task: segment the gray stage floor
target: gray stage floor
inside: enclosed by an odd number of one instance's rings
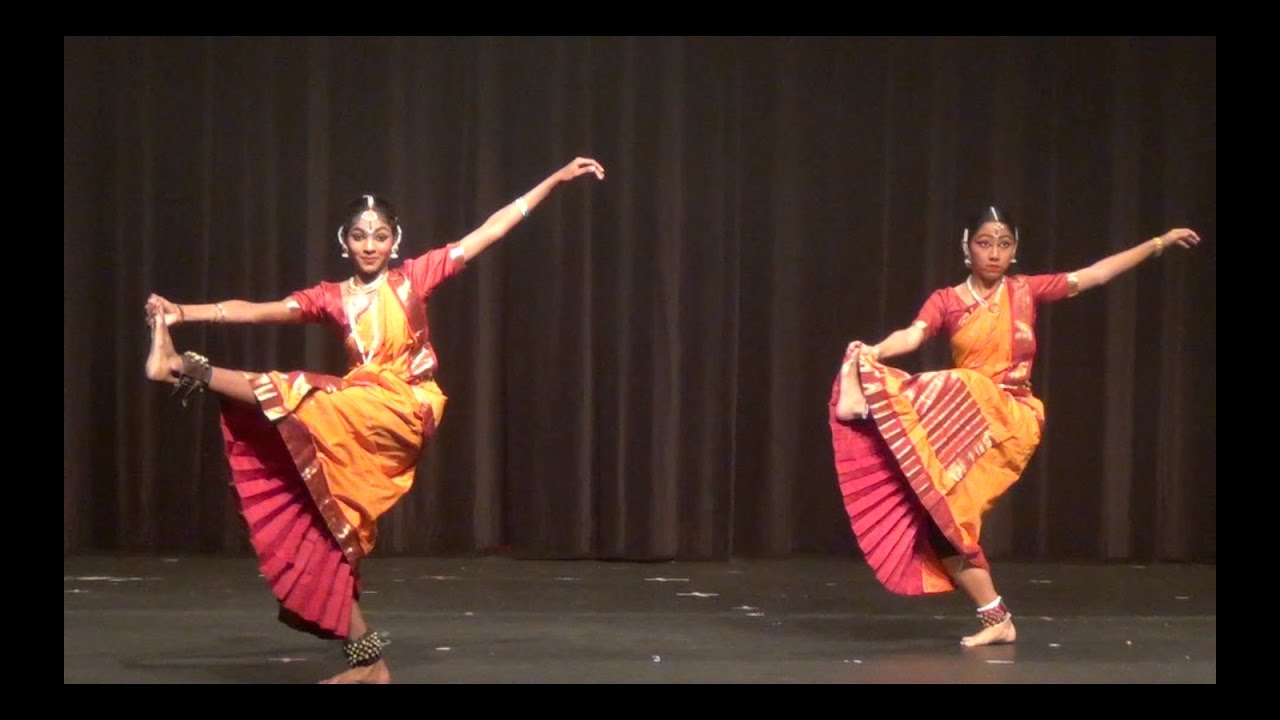
[[[518,560],[507,557],[443,558],[371,558],[365,562],[363,606],[372,627],[392,635],[385,652],[396,683],[674,684],[679,683],[1216,683],[1216,565],[1128,565],[996,564],[996,580],[1016,619],[1017,644],[964,650],[957,640],[979,626],[961,593],[908,599],[887,594],[856,557],[659,563]],[[64,557],[64,683],[312,683],[345,668],[336,642],[315,639],[279,624],[273,600],[251,557]]]

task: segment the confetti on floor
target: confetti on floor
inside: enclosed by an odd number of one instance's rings
[[[82,576],[68,577],[64,576],[64,581],[72,580],[79,581],[103,581],[115,583],[156,580],[161,578],[153,577],[133,577],[111,576]]]

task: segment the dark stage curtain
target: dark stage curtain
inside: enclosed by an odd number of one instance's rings
[[[1206,241],[1192,252],[1174,249],[1102,289],[1042,310],[1033,387],[1049,411],[1043,444],[1027,472],[990,514],[983,543],[993,558],[1214,561],[1216,550],[1216,38],[820,38],[812,37],[314,38],[64,38],[64,552],[249,552],[231,493],[212,398],[184,410],[142,375],[148,340],[142,305],[153,290],[178,302],[279,299],[296,289],[348,274],[334,234],[346,201],[376,191],[398,207],[411,255],[458,238],[577,154],[599,158],[609,177],[561,186],[519,227],[431,297],[430,316],[448,408],[409,495],[382,521],[378,554],[462,554],[501,551],[527,557],[652,560],[857,553],[837,492],[826,415],[829,389],[849,340],[875,341],[909,322],[932,289],[962,281],[961,220],[992,200],[1020,222],[1022,272],[1072,271],[1175,226],[1194,227]],[[324,328],[181,325],[174,341],[230,368],[343,371],[339,344]],[[939,339],[894,364],[912,371],[943,367],[948,352]]]

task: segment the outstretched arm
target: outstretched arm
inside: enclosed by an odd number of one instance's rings
[[[589,173],[602,180],[604,176],[604,168],[594,159],[578,157],[542,181],[515,201],[494,212],[482,225],[465,236],[458,243],[464,254],[464,260],[470,261],[504,236],[534,208],[541,203],[555,186]]]
[[[1133,247],[1102,259],[1087,267],[1072,273],[1077,279],[1077,292],[1082,292],[1105,284],[1115,277],[1132,269],[1149,258],[1160,255],[1164,250],[1171,246],[1190,248],[1200,242],[1200,237],[1193,230],[1185,228],[1175,228]]]
[[[884,339],[875,345],[863,348],[863,353],[869,353],[874,359],[885,358],[908,354],[917,350],[926,338],[924,330],[920,324],[914,323],[910,326],[892,332]]]
[[[232,300],[209,304],[177,304],[153,293],[146,302],[146,315],[148,319],[159,313],[163,314],[167,325],[171,326],[186,322],[237,323],[257,324],[270,323],[292,323],[303,320],[301,311],[293,308],[284,301],[256,302]]]

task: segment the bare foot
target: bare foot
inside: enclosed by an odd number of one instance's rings
[[[1011,614],[998,624],[990,626],[975,634],[962,638],[961,644],[966,647],[975,647],[996,644],[1013,643],[1016,639],[1016,629],[1012,621]]]
[[[861,351],[858,347],[841,367],[840,395],[837,402],[836,415],[838,419],[845,422],[856,419],[864,419],[867,415],[868,405],[862,390],[858,373],[858,363]]]
[[[372,665],[351,668],[321,682],[320,684],[391,684],[391,677],[388,666],[384,660],[380,660]]]
[[[159,382],[176,382],[176,377],[181,373],[182,359],[175,351],[167,326],[162,315],[154,315],[149,322],[152,330],[152,338],[151,349],[145,365],[145,372],[148,379]]]

